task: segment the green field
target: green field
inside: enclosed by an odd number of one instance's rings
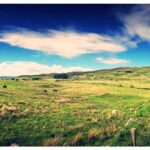
[[[0,79],[0,146],[8,146],[15,142],[20,146],[131,146],[130,128],[136,128],[136,145],[141,146],[150,146],[150,67],[144,67],[142,68],[124,68],[109,70],[91,72],[87,73],[71,74],[70,75],[69,79],[63,80],[56,80],[52,78],[52,75],[41,76],[41,80],[32,80],[31,76],[18,77],[18,80],[14,79]],[[3,85],[7,85],[7,89],[3,88]]]

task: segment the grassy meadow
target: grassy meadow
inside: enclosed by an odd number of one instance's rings
[[[0,146],[8,146],[14,143],[18,144],[20,146],[131,146],[131,139],[130,132],[131,128],[136,128],[136,145],[141,146],[150,146],[150,67],[144,67],[142,68],[124,68],[75,74],[76,75],[70,74],[69,79],[63,80],[57,80],[52,77],[52,75],[42,76],[40,80],[32,80],[32,77],[28,76],[21,77],[17,77],[17,79],[0,79]],[[3,88],[3,85],[7,85],[7,88]]]

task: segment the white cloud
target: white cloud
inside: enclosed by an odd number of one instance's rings
[[[150,5],[142,5],[134,7],[130,13],[126,16],[123,16],[122,18],[123,24],[124,22],[125,27],[124,31],[130,36],[133,37],[137,36],[142,40],[146,41],[150,41],[150,21],[149,17],[150,13]]]
[[[41,51],[50,54],[54,54],[68,58],[76,57],[77,56],[88,53],[92,53],[105,52],[114,53],[121,52],[126,50],[126,47],[121,44],[111,36],[97,34],[95,33],[81,33],[74,31],[63,31],[49,30],[46,32],[36,32],[24,29],[17,29],[16,31],[12,32],[6,32],[2,34],[0,38],[0,42],[4,42],[9,44],[13,46],[17,46],[19,47],[37,51]]]
[[[11,76],[28,75],[35,75],[42,74],[46,73],[44,74],[53,73],[60,73],[73,72],[78,71],[80,72],[85,71],[89,71],[93,70],[89,68],[76,67],[64,68],[64,67],[60,65],[56,65],[50,66],[40,64],[33,62],[6,62],[4,63],[0,63],[0,67],[1,73],[0,71],[0,76]]]
[[[97,61],[104,64],[123,64],[128,62],[129,61],[124,59],[110,58],[106,59],[101,57],[99,57],[95,60]]]

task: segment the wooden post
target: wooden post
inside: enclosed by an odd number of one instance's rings
[[[136,146],[136,132],[135,134],[136,129],[135,128],[131,128],[130,132],[131,136],[131,142],[132,146]]]

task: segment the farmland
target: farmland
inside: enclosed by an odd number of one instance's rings
[[[14,79],[10,78],[5,79],[1,78],[0,81],[0,146],[8,146],[15,142],[20,146],[131,146],[130,128],[136,128],[136,145],[141,146],[150,146],[150,67],[142,67],[140,68],[124,68],[108,70],[88,72],[76,74],[70,74],[70,78],[63,80],[55,80],[52,75],[39,76],[42,78],[34,81],[32,76],[18,77]],[[3,88],[3,85],[7,85],[7,88]]]

